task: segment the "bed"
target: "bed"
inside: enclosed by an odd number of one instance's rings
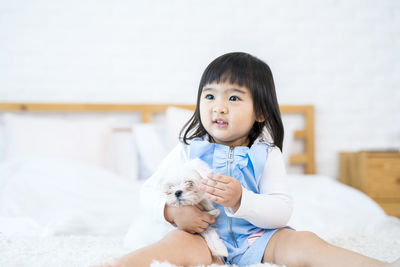
[[[0,266],[88,266],[109,261],[130,251],[122,241],[131,224],[140,219],[142,212],[138,206],[138,194],[141,184],[155,169],[161,160],[176,143],[179,129],[192,113],[193,105],[173,105],[165,104],[143,105],[126,104],[14,103],[0,103]],[[400,257],[400,219],[387,215],[374,201],[361,192],[340,183],[334,178],[315,174],[314,135],[314,106],[281,106],[285,129],[284,156],[295,206],[289,225],[299,230],[313,231],[329,242],[384,261],[393,261]],[[154,263],[153,266],[170,266],[166,263]]]

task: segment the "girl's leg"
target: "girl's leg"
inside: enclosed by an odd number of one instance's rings
[[[284,264],[289,267],[294,266],[353,266],[351,267],[360,266],[366,267],[369,266],[384,266],[386,263],[373,259],[355,252],[331,245],[320,238],[315,234],[311,232],[302,232],[284,228],[276,232],[271,238],[264,253],[263,262],[271,262],[277,264]]]
[[[160,241],[152,245],[140,249],[128,254],[121,258],[115,266],[128,267],[148,267],[153,260],[161,261],[167,261],[172,264],[184,266],[201,265],[199,264],[208,265],[215,263],[222,264],[222,261],[213,261],[210,251],[204,239],[199,235],[191,234],[181,230],[175,230],[170,232]]]

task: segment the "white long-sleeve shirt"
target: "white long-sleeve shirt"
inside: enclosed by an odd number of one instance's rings
[[[235,212],[229,208],[225,208],[226,214],[231,217],[245,219],[257,227],[269,229],[282,227],[286,225],[290,218],[293,206],[292,199],[289,193],[287,177],[282,154],[278,147],[271,147],[266,161],[265,166],[260,182],[260,194],[255,193],[242,187],[242,194],[241,203],[239,209]],[[145,210],[149,212],[150,216],[162,222],[166,222],[164,215],[164,210],[166,199],[161,187],[169,173],[189,160],[189,156],[190,145],[179,143],[167,156],[163,161],[157,170],[143,185],[141,191],[141,201]]]

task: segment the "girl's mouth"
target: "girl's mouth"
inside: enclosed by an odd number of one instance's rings
[[[228,126],[228,123],[222,120],[216,120],[212,122],[215,123],[213,124],[220,128],[224,128]]]

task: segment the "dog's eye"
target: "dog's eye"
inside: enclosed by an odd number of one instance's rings
[[[186,181],[185,184],[189,187],[193,187],[194,186],[194,182],[192,181]]]
[[[164,192],[167,194],[171,194],[173,190],[174,185],[172,184],[168,184],[164,186]]]

